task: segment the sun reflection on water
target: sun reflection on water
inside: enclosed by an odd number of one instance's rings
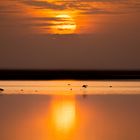
[[[76,120],[76,112],[75,101],[75,97],[73,96],[66,95],[62,95],[60,96],[56,96],[52,98],[52,106],[51,111],[52,117],[51,117],[53,132],[55,138],[64,139],[69,136],[72,136],[72,132],[74,131]]]

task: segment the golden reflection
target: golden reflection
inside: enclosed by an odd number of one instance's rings
[[[75,97],[70,95],[57,95],[59,96],[54,96],[52,100],[52,104],[51,113],[52,114],[51,118],[53,131],[53,135],[55,138],[64,139],[67,137],[72,136],[72,132],[74,131],[76,120],[76,114],[75,101]]]

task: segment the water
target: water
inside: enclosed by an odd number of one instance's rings
[[[140,140],[140,134],[139,132],[140,128],[140,95],[134,95],[133,93],[130,95],[118,95],[114,94],[110,95],[89,95],[85,96],[79,95],[68,95],[70,94],[56,95],[21,95],[0,95],[0,140]]]

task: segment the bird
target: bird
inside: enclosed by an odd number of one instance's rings
[[[84,85],[81,87],[86,88],[88,87],[88,85]]]
[[[0,88],[0,92],[4,91],[4,89]]]

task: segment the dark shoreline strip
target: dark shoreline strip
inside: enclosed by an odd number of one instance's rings
[[[70,80],[68,79],[75,80],[140,80],[140,71],[131,71],[125,70],[121,71],[117,70],[116,71],[106,70],[70,70],[0,70],[0,80]]]

